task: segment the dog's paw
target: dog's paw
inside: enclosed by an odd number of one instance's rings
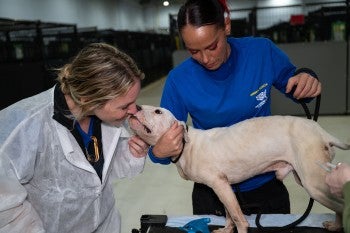
[[[240,229],[235,230],[233,227],[223,227],[225,228],[220,228],[213,231],[211,232],[214,233],[230,233],[234,232],[241,233],[247,233],[248,231],[248,227],[244,227]]]
[[[214,233],[232,233],[233,232],[233,228],[230,228],[230,229],[226,227],[222,228],[220,228],[213,231],[211,232]]]
[[[342,230],[342,225],[335,221],[325,221],[324,223],[323,221],[323,226],[329,231],[338,232]]]

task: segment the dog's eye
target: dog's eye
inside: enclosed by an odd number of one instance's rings
[[[162,111],[158,109],[156,109],[155,112],[157,114],[162,114]]]

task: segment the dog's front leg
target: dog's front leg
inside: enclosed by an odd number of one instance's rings
[[[226,177],[220,178],[215,180],[211,186],[218,197],[225,207],[226,211],[226,226],[213,232],[218,233],[232,233],[235,224],[239,233],[247,233],[249,225],[240,207],[236,197],[233,191],[231,186],[228,182]]]
[[[232,233],[235,225],[229,213],[225,207],[226,217],[226,221],[225,226],[224,228],[220,228],[216,230],[213,231],[213,233]]]

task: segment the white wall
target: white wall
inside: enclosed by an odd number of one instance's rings
[[[100,29],[115,29],[135,31],[142,31],[145,27],[143,16],[143,7],[136,2],[128,0],[88,0],[90,1],[82,0],[0,0],[0,18],[7,18],[21,20],[38,20],[46,22],[51,22],[75,24],[80,28],[85,27],[92,27],[96,26]]]
[[[302,14],[307,15],[307,13],[315,10],[319,9],[319,6],[308,6],[307,3],[326,3],[337,2],[337,0],[238,0],[228,0],[230,10],[234,11],[231,14],[231,19],[248,18],[249,11],[241,11],[237,12],[235,10],[251,8],[255,7],[260,8],[268,8],[266,9],[260,9],[257,13],[257,29],[264,29],[270,27],[275,24],[282,22],[289,22],[290,18],[290,15],[297,14]],[[279,7],[278,10],[274,9],[267,9],[270,7]],[[300,6],[290,7],[294,5],[302,5]]]
[[[47,22],[55,22],[62,23],[77,24],[78,28],[87,27],[96,27],[99,29],[109,29],[139,31],[165,31],[169,26],[169,14],[176,15],[180,5],[177,4],[166,7],[161,6],[161,1],[154,1],[158,4],[140,5],[138,0],[42,0],[0,0],[0,18],[6,18],[22,20],[39,20]],[[302,14],[311,7],[290,7],[280,11],[280,13],[276,13],[269,9],[258,12],[258,28],[265,28],[281,21],[288,21],[290,14]],[[316,2],[317,0],[228,0],[229,9],[233,10],[257,7],[286,6],[296,4]],[[235,11],[231,13],[231,18],[247,18],[249,11],[239,12]],[[317,2],[326,2],[335,1],[337,0],[318,0]]]
[[[155,5],[151,6],[145,7],[144,15],[145,19],[145,29],[148,30],[154,30],[156,31],[161,30],[165,30],[169,29],[169,14],[177,14],[178,11],[180,6],[178,5],[171,5],[167,7],[164,7],[160,5]]]

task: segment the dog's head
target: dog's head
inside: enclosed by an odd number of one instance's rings
[[[128,119],[130,128],[134,133],[140,137],[146,142],[151,145],[155,145],[159,138],[176,122],[185,126],[185,123],[181,121],[178,121],[170,111],[164,108],[146,105],[139,106],[139,111]],[[186,132],[185,131],[184,136],[185,141],[189,140]]]

